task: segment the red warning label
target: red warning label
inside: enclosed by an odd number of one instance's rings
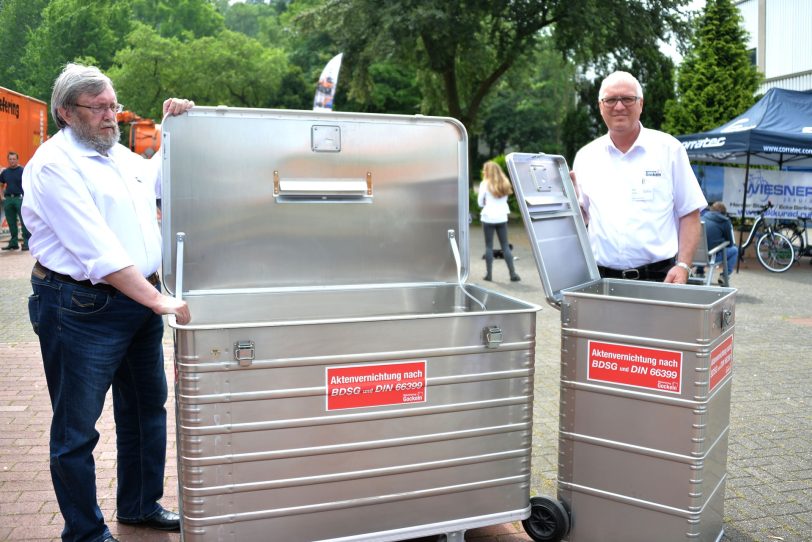
[[[326,391],[327,411],[335,410],[422,402],[426,402],[426,360],[395,363],[326,367]]]
[[[588,341],[589,352],[587,378],[592,381],[600,381],[658,390],[677,394],[681,392],[682,352],[641,347],[637,346],[595,341]]]
[[[709,388],[711,392],[725,377],[731,373],[732,369],[732,356],[733,336],[731,335],[711,352],[710,367],[710,379]]]

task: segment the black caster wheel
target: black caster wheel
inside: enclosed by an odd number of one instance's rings
[[[531,516],[522,522],[524,529],[529,536],[536,542],[558,542],[569,533],[570,527],[569,513],[559,501],[544,497],[534,497],[530,499],[531,509]]]

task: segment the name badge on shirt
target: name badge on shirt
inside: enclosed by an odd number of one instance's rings
[[[655,184],[662,176],[661,172],[657,170],[646,170],[644,175],[639,182],[632,187],[632,201],[652,201],[654,193],[654,188]]]

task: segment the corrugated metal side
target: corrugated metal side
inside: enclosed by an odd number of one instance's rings
[[[759,88],[759,93],[762,94],[771,88],[778,88],[799,91],[807,91],[812,89],[812,71],[808,71],[808,72],[792,76],[784,77],[780,77],[764,82]]]

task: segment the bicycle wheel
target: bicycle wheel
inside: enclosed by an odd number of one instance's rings
[[[785,236],[786,236],[792,245],[794,250],[795,258],[799,259],[804,250],[804,239],[800,231],[791,225],[783,225],[776,230],[776,232]]]
[[[757,245],[757,257],[759,261],[767,270],[778,273],[787,271],[791,266],[795,258],[794,248],[787,237],[781,234],[772,232],[766,234],[759,239]]]

